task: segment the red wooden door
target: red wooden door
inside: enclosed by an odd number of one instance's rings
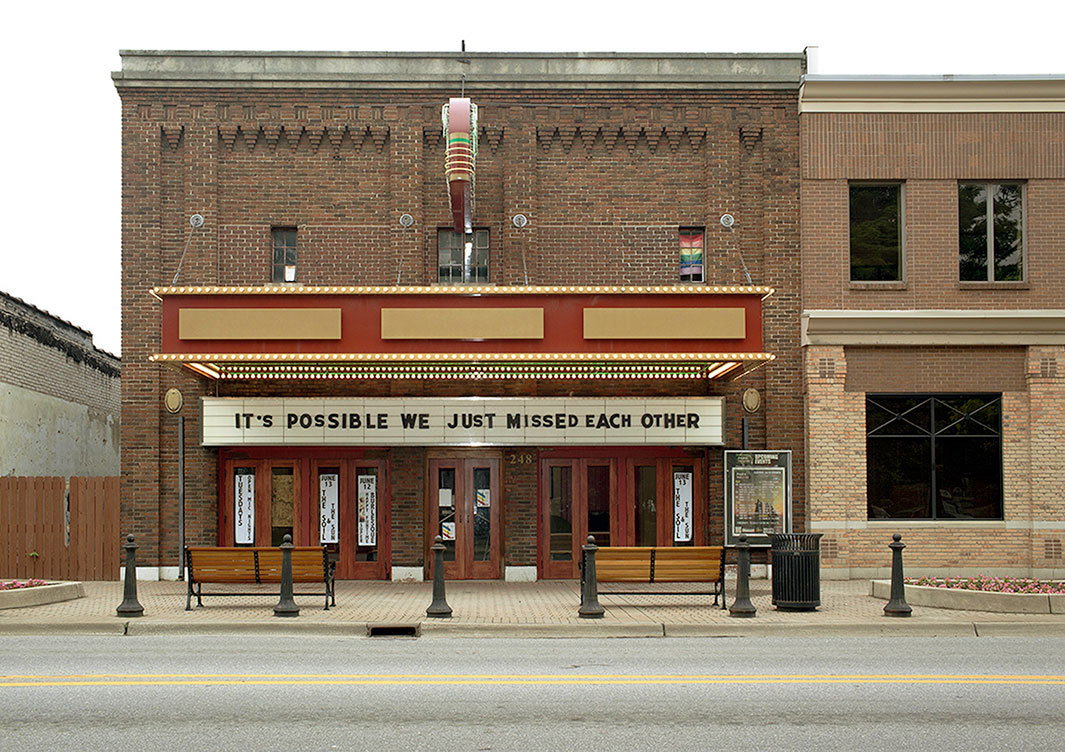
[[[433,537],[440,534],[445,545],[444,560],[446,579],[497,579],[500,575],[501,534],[500,515],[501,500],[500,465],[498,458],[459,457],[429,460],[429,482],[430,528]]]
[[[616,464],[613,459],[548,459],[543,461],[541,484],[543,495],[541,506],[543,538],[541,576],[545,578],[573,578],[578,576],[577,566],[588,535],[593,535],[598,546],[610,546],[620,533],[620,519],[618,514]]]

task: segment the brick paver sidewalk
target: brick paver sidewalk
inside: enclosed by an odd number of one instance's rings
[[[603,619],[590,620],[578,618],[578,587],[574,581],[540,581],[533,583],[506,583],[494,581],[458,581],[447,585],[447,599],[454,612],[451,619],[427,619],[424,612],[431,600],[431,583],[399,583],[368,581],[337,582],[337,606],[325,612],[321,595],[296,597],[302,613],[292,620],[272,616],[278,595],[232,598],[204,596],[204,607],[186,611],[184,582],[139,582],[138,595],[146,615],[134,620],[115,617],[115,609],[122,600],[123,588],[121,582],[86,582],[84,598],[36,607],[0,610],[0,632],[45,630],[62,631],[64,625],[84,631],[121,631],[125,622],[131,624],[129,633],[188,629],[192,631],[226,627],[268,629],[273,625],[364,633],[368,624],[421,625],[421,629],[476,634],[495,628],[501,633],[557,634],[620,634],[673,635],[786,631],[807,634],[855,631],[960,634],[987,633],[1030,624],[1065,636],[1065,615],[998,614],[917,607],[909,620],[883,617],[884,601],[869,596],[869,580],[823,581],[821,588],[822,607],[812,612],[780,612],[771,605],[768,580],[753,580],[752,600],[757,609],[756,618],[738,619],[712,605],[712,596],[602,596],[600,601],[607,611]],[[726,587],[730,604],[735,594],[731,580]]]

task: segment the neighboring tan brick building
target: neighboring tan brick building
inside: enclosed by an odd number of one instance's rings
[[[91,333],[10,295],[0,292],[0,476],[116,476],[119,472],[120,359],[94,346]]]
[[[123,104],[123,527],[137,536],[141,563],[171,577],[179,556],[176,419],[163,408],[164,393],[175,387],[184,395],[188,543],[270,545],[290,531],[301,545],[338,540],[341,578],[423,577],[432,536],[449,538],[449,576],[521,579],[574,576],[579,546],[588,532],[617,544],[714,544],[723,541],[723,449],[791,450],[793,527],[806,524],[800,320],[798,90],[804,55],[245,53],[124,52],[114,80]],[[457,177],[445,180],[444,161],[466,138],[458,123],[463,94],[475,104],[476,200],[468,227],[455,230]],[[189,240],[191,215],[206,219]]]
[[[885,573],[891,534],[902,533],[908,573],[1065,576],[1065,292],[1065,85],[1061,77],[972,78],[960,77],[896,79],[808,76],[800,95],[801,129],[804,376],[806,384],[808,528],[822,534],[822,570],[827,576],[856,577]]]

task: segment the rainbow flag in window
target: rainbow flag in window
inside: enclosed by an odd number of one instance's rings
[[[680,234],[680,281],[703,281],[704,235],[703,230],[682,230]]]

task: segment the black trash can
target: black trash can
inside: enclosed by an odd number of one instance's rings
[[[822,534],[770,534],[772,575],[772,603],[780,610],[815,610],[820,604],[820,585],[819,542]]]

